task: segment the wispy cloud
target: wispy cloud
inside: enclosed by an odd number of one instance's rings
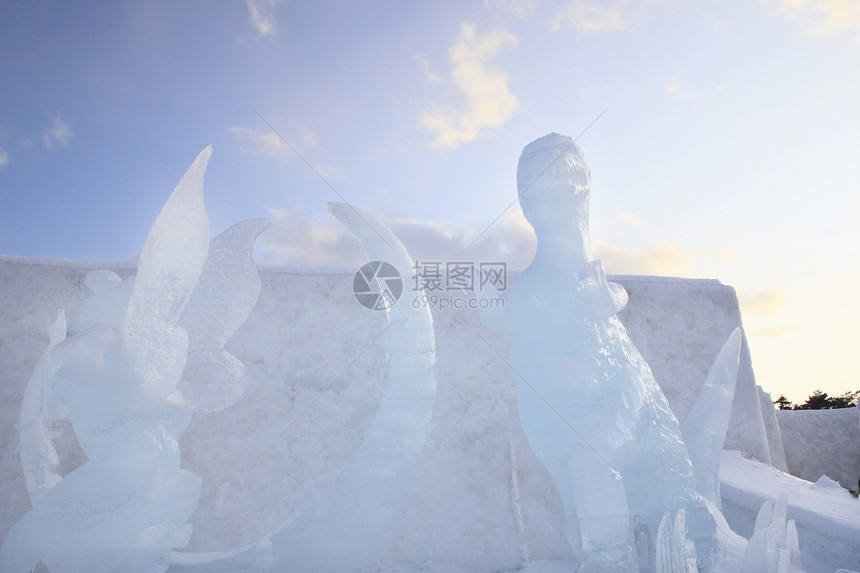
[[[256,251],[262,256],[260,262],[264,264],[300,266],[337,265],[357,265],[363,263],[363,252],[361,247],[337,221],[329,217],[318,220],[309,220],[295,213],[280,209],[269,209],[272,222],[269,228],[263,232],[257,241]]]
[[[756,328],[751,329],[747,332],[752,335],[769,338],[779,338],[802,331],[802,326],[792,323],[784,323],[779,325]]]
[[[564,25],[569,25],[582,32],[610,32],[627,30],[632,27],[629,11],[631,2],[624,0],[617,0],[608,4],[587,0],[571,0],[565,9],[557,13],[552,22],[552,30],[557,31]]]
[[[8,165],[9,161],[9,157],[7,152],[2,148],[0,148],[0,168],[4,167],[4,166]]]
[[[625,224],[632,226],[641,226],[643,222],[640,216],[627,212],[619,212],[618,216],[621,221]]]
[[[42,138],[42,142],[45,148],[50,150],[57,145],[64,146],[68,146],[69,142],[74,135],[69,125],[57,117],[51,127],[46,128]]]
[[[720,262],[730,262],[736,260],[738,255],[733,250],[722,248],[717,248],[715,249],[695,249],[690,251],[691,256],[698,259],[701,258],[714,260]]]
[[[290,146],[298,150],[311,148],[317,146],[317,138],[311,131],[304,131],[300,139],[288,139],[289,146],[279,134],[272,130],[266,131],[258,129],[239,126],[233,126],[229,130],[241,139],[251,144],[254,152],[266,155],[288,158],[296,157]]]
[[[777,314],[784,308],[788,300],[785,294],[775,288],[769,287],[767,288],[753,292],[737,291],[739,301],[742,311],[746,314],[752,314],[770,316]]]
[[[689,273],[693,265],[693,261],[679,246],[665,242],[659,242],[634,250],[625,248],[602,242],[597,242],[592,246],[595,258],[603,261],[607,273],[616,274],[650,275],[673,276],[684,276]]]
[[[435,106],[419,115],[419,126],[436,136],[430,147],[437,148],[456,148],[459,144],[477,139],[486,129],[499,127],[508,121],[520,105],[518,99],[509,91],[507,74],[493,64],[492,60],[506,47],[517,46],[518,39],[503,27],[493,29],[482,35],[476,33],[475,23],[465,22],[449,51],[452,81],[466,100],[465,105],[461,110],[446,106]]]
[[[762,3],[773,6],[776,13],[795,22],[803,29],[809,33],[820,36],[827,36],[845,33],[854,33],[856,41],[860,42],[860,3],[855,0],[761,0]]]
[[[441,83],[442,81],[439,75],[431,71],[430,63],[428,59],[425,54],[419,54],[414,55],[413,59],[421,63],[426,77],[433,83]]]
[[[687,95],[686,90],[682,87],[681,78],[679,73],[674,73],[669,79],[669,80],[662,85],[664,91],[671,97],[678,99],[686,99]]]
[[[536,242],[530,227],[521,214],[513,214],[504,218],[474,244],[468,247],[477,231],[456,225],[449,221],[427,220],[421,221],[405,218],[388,218],[383,221],[404,244],[412,257],[419,261],[451,262],[456,261],[483,262],[505,262],[510,269],[525,269],[533,256]],[[304,266],[309,265],[341,265],[358,266],[366,261],[366,256],[357,240],[341,225],[332,218],[308,220],[288,211],[271,208],[272,226],[259,237],[257,250],[262,264]]]
[[[262,36],[266,36],[275,33],[276,29],[276,20],[274,15],[274,11],[277,0],[245,0],[250,13],[250,19],[252,24]]]
[[[694,99],[694,94],[684,83],[681,78],[681,74],[676,73],[671,75],[667,81],[662,84],[663,91],[671,98],[679,100],[689,100]]]
[[[532,17],[535,12],[535,0],[485,0],[485,7],[497,9],[512,15],[517,18],[522,19],[526,19]]]

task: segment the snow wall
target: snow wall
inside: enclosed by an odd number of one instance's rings
[[[351,291],[353,269],[262,269],[262,291],[254,312],[227,347],[248,366],[252,383],[240,402],[221,412],[197,415],[181,439],[184,467],[203,478],[203,493],[193,520],[194,533],[188,551],[225,550],[254,541],[281,524],[307,496],[324,496],[359,443],[371,419],[386,378],[384,313],[370,311],[357,304]],[[532,453],[518,419],[512,375],[507,365],[509,335],[484,328],[476,310],[433,309],[437,341],[437,401],[431,443],[427,446],[409,504],[380,545],[379,564],[407,557],[414,564],[451,558],[450,570],[514,570],[522,561],[568,559],[570,551],[561,529],[564,517],[550,477]],[[88,270],[110,267],[123,277],[135,272],[132,265],[0,257],[0,505],[0,538],[30,507],[16,449],[20,402],[32,369],[47,344],[46,325],[65,307],[73,336],[79,305],[89,296],[83,281]],[[626,287],[631,301],[620,316],[633,340],[653,370],[682,425],[727,334],[742,323],[735,290],[717,281],[625,276],[611,278]],[[774,413],[755,386],[748,347],[744,339],[738,385],[726,448],[784,469],[785,459]],[[59,425],[57,444],[67,470],[80,464],[82,454],[69,428]],[[399,304],[413,304],[408,289]]]
[[[858,479],[860,479],[860,409],[856,407],[831,410],[790,410],[776,411],[785,449],[785,455],[789,473],[809,481],[815,482],[824,474],[847,489],[858,490]]]

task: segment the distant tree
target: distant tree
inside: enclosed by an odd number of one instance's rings
[[[856,405],[860,391],[848,392],[840,396],[834,397],[829,397],[827,393],[820,390],[816,390],[810,395],[805,403],[793,406],[793,410],[812,410],[829,409],[848,408]]]
[[[775,404],[779,410],[786,410],[791,409],[792,404],[790,400],[787,399],[784,395],[780,395],[778,399],[774,401],[774,405]]]
[[[847,392],[843,395],[829,399],[833,408],[846,408],[855,406],[860,395],[860,390],[852,392]]]
[[[829,409],[829,398],[827,393],[817,389],[808,398],[805,403],[793,406],[795,410],[812,410]]]

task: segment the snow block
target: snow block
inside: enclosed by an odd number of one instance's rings
[[[855,407],[830,410],[782,410],[776,412],[782,436],[789,473],[810,481],[817,481],[822,475],[826,475],[848,489],[857,490],[860,477],[860,410]]]

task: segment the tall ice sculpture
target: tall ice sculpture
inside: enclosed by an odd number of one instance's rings
[[[486,314],[487,325],[511,329],[511,365],[516,373],[517,399],[521,421],[533,450],[552,476],[565,509],[567,538],[579,556],[579,572],[655,570],[659,528],[664,516],[684,512],[686,533],[695,544],[698,561],[707,560],[713,548],[715,520],[696,490],[693,469],[677,421],[643,357],[634,346],[616,315],[626,304],[628,296],[621,286],[607,281],[601,263],[593,259],[589,238],[590,173],[580,150],[571,138],[553,133],[526,145],[519,160],[517,178],[519,199],[524,215],[534,228],[538,242],[535,258],[508,292],[503,318]]]

